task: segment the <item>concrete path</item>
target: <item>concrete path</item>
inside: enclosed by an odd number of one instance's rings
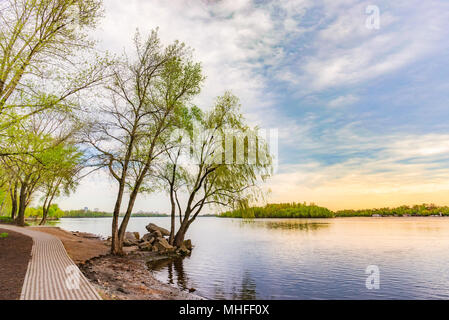
[[[68,255],[61,241],[54,236],[41,232],[19,227],[4,225],[0,225],[0,228],[9,230],[23,234],[32,238],[33,240],[32,254],[25,277],[20,300],[101,300],[101,298]]]

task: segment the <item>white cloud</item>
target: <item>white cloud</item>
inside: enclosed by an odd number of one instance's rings
[[[325,1],[323,7],[327,23],[323,28],[317,30],[313,37],[312,47],[314,52],[301,59],[296,65],[296,69],[289,65],[280,70],[279,80],[288,80],[302,92],[318,91],[328,89],[356,85],[403,68],[440,50],[448,47],[446,39],[449,34],[446,27],[449,19],[449,4],[439,1],[432,1],[432,5],[418,2],[397,3],[380,6],[381,12],[381,30],[369,30],[365,24],[366,18],[365,9],[371,2],[347,1]],[[403,8],[413,8],[408,11]]]
[[[349,94],[349,95],[340,96],[332,100],[328,103],[328,106],[333,107],[338,107],[351,105],[359,101],[359,98],[353,95]]]
[[[284,166],[282,172],[269,181],[269,186],[273,191],[270,201],[314,201],[334,209],[340,209],[354,207],[397,205],[425,202],[437,202],[441,204],[449,204],[449,199],[447,195],[449,191],[449,167],[446,162],[449,157],[449,135],[445,134],[410,135],[391,135],[380,137],[359,137],[352,140],[347,134],[342,135],[348,138],[345,145],[321,145],[325,152],[332,154],[336,150],[340,150],[339,154],[344,154],[344,150],[349,151],[354,148],[361,152],[371,150],[378,150],[374,155],[354,157],[349,157],[345,160],[332,165],[320,163],[315,161],[304,164],[295,164]]]

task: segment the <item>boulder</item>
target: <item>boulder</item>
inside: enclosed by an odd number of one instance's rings
[[[140,239],[139,234],[138,232],[126,232],[124,238],[124,239],[129,240],[138,240]]]
[[[144,242],[140,244],[139,245],[139,249],[143,251],[151,251],[152,249],[152,244],[149,242]]]
[[[154,245],[158,250],[158,252],[167,252],[174,251],[175,248],[169,244],[167,240],[164,238],[158,238]]]
[[[157,230],[158,231],[154,231],[153,233],[150,234],[155,238],[162,238],[163,236],[161,232]]]
[[[166,229],[158,226],[152,223],[151,223],[147,225],[146,228],[150,233],[157,231],[158,231],[164,236],[169,236],[170,234],[170,232]]]
[[[153,234],[149,233],[147,234],[146,234],[142,237],[141,241],[144,242],[148,242],[152,243],[154,242],[156,237],[153,236]]]
[[[135,233],[130,232],[126,232],[124,238],[124,246],[126,247],[135,246],[139,244],[139,240],[136,236]]]

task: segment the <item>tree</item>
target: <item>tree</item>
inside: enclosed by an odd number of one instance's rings
[[[191,140],[190,144],[179,144],[183,154],[179,153],[174,157],[169,154],[166,159],[168,163],[160,175],[175,196],[176,204],[171,200],[172,213],[178,211],[180,216],[180,226],[175,235],[169,238],[176,247],[182,246],[186,234],[190,226],[205,207],[212,206],[233,207],[249,201],[253,201],[263,194],[258,186],[258,182],[266,179],[271,173],[271,157],[266,143],[256,130],[247,126],[244,119],[239,110],[238,98],[227,92],[224,96],[218,98],[215,106],[210,112],[202,113],[195,111],[195,116],[189,118],[196,123],[185,128],[186,134]],[[183,209],[177,195],[180,190],[188,196]],[[174,218],[170,230],[174,231]],[[179,161],[182,156],[185,161]]]
[[[62,176],[69,180],[68,175],[73,174],[72,170],[78,161],[80,154],[76,149],[71,138],[78,128],[71,123],[70,116],[65,113],[51,112],[47,111],[46,113],[35,114],[24,121],[9,127],[7,131],[7,143],[13,152],[7,157],[0,157],[2,163],[11,181],[11,197],[14,215],[14,203],[17,203],[17,216],[16,223],[20,226],[25,225],[25,211],[37,191],[43,187],[43,182]],[[49,193],[56,193],[54,187]]]
[[[79,93],[99,83],[105,77],[105,61],[101,59],[93,64],[86,63],[80,54],[92,54],[94,43],[88,36],[88,31],[95,27],[102,14],[102,0],[5,0],[0,3],[0,134],[10,127],[30,116],[52,108],[69,108],[79,105],[80,98]],[[14,155],[14,152],[6,148],[7,143],[0,145],[0,156]]]
[[[8,175],[18,184],[18,192],[16,200],[18,204],[17,211],[17,217],[16,221],[19,226],[25,226],[25,210],[32,198],[32,196],[38,187],[38,183],[42,175],[42,163],[40,159],[41,154],[37,154],[33,156],[26,153],[31,148],[42,148],[46,149],[49,146],[50,140],[46,137],[41,136],[32,131],[28,131],[24,128],[14,128],[14,133],[20,133],[20,139],[10,140],[9,142],[15,150],[25,151],[23,153],[19,153],[14,156],[4,157],[0,158],[4,167],[8,171]],[[11,196],[13,207],[12,215],[14,215],[14,200]]]
[[[110,174],[118,183],[118,191],[113,213],[111,253],[119,255],[123,253],[123,242],[126,229],[138,194],[145,191],[144,181],[151,171],[155,161],[164,151],[165,143],[171,132],[178,111],[200,92],[200,86],[203,80],[200,64],[192,62],[190,51],[182,43],[176,42],[164,48],[161,44],[156,31],[152,31],[148,38],[143,42],[138,32],[135,37],[136,58],[132,60],[126,56],[116,66],[110,83],[107,87],[111,103],[99,109],[99,119],[91,123],[85,132],[84,140],[96,150],[99,166],[107,167]],[[118,221],[125,191],[129,191],[128,202],[123,220],[119,228]]]
[[[41,186],[41,191],[43,195],[42,219],[39,225],[45,225],[50,208],[54,207],[53,200],[58,197],[63,193],[69,195],[71,191],[75,190],[77,185],[77,177],[82,168],[82,154],[73,144],[66,144],[64,145],[59,145],[51,151],[52,158],[51,161],[47,163]]]

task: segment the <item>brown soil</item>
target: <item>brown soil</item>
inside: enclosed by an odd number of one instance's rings
[[[33,243],[32,238],[26,236],[12,231],[0,229],[0,234],[5,233],[9,235],[5,238],[0,238],[0,300],[18,300],[20,297],[24,279],[31,256],[31,251]]]
[[[84,233],[69,232],[55,227],[36,227],[31,229],[53,235],[59,238],[62,242],[68,254],[77,265],[80,265],[93,258],[109,254],[110,248],[105,245],[104,241],[100,240],[97,236]]]
[[[202,298],[159,281],[152,276],[146,265],[147,261],[158,258],[156,253],[148,253],[136,252],[123,257],[111,256],[111,255],[93,259],[80,267],[83,273],[97,289],[104,299],[117,300],[201,300]]]

